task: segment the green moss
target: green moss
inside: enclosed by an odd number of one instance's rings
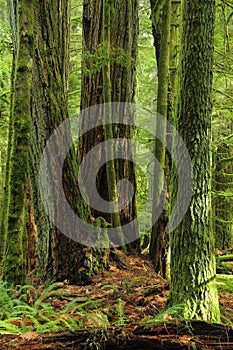
[[[29,143],[31,131],[30,110],[30,102],[32,70],[33,34],[34,23],[33,22],[33,2],[25,0],[20,2],[19,11],[19,42],[15,73],[12,78],[12,91],[15,90],[11,103],[12,115],[12,124],[14,128],[14,132],[12,140],[11,152],[8,154],[9,174],[9,187],[7,203],[8,220],[6,234],[5,233],[6,240],[4,252],[3,267],[3,279],[12,284],[21,284],[25,282],[25,252],[26,246],[25,241],[26,219],[25,215],[27,183],[29,172],[29,166],[28,162],[29,156]]]

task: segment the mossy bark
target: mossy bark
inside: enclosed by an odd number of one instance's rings
[[[104,61],[102,70],[103,78],[103,101],[106,105],[111,102],[111,74],[110,52],[111,38],[111,10],[110,3],[106,0],[103,3],[103,26],[102,33],[103,31],[102,41],[106,48],[106,56]],[[118,195],[117,191],[116,174],[114,163],[114,153],[112,147],[106,147],[105,151],[106,153],[106,158],[110,160],[106,164],[106,173],[108,192],[108,200],[116,203],[114,207],[114,212],[111,213],[111,223],[113,227],[118,227],[119,233],[120,242],[124,245],[123,237],[122,235],[120,225],[121,227],[120,217],[117,203]],[[113,139],[112,118],[112,113],[111,109],[107,106],[103,108],[104,114],[104,139],[107,140]]]
[[[215,7],[215,1],[189,1],[185,0],[182,20],[183,24],[183,30],[181,42],[180,72],[177,122],[179,131],[188,149],[192,161],[193,171],[193,195],[187,212],[181,224],[171,234],[171,280],[169,301],[170,305],[182,304],[180,316],[189,319],[197,319],[212,322],[219,322],[220,318],[217,289],[215,282],[216,271],[214,251],[214,239],[211,224],[210,179],[211,99],[212,80],[213,46]],[[182,168],[186,168],[186,160],[179,151],[178,145],[174,145],[179,160],[175,175]],[[183,193],[191,184],[183,177],[181,180]],[[175,200],[177,188],[174,187],[173,200]]]
[[[232,153],[232,147],[223,140],[216,149],[213,160],[215,167],[213,170],[213,188],[212,195],[213,217],[213,226],[215,237],[215,248],[225,251],[233,249],[233,212],[232,207],[233,203],[232,194],[230,191],[233,181],[233,165],[232,160],[223,162],[222,159],[226,159],[231,157]],[[233,124],[231,121],[230,126],[233,132]]]
[[[7,158],[6,159],[6,169],[4,179],[4,186],[2,206],[1,214],[0,229],[0,240],[2,243],[0,246],[0,262],[2,262],[6,240],[8,215],[9,197],[9,187],[10,165],[10,159],[12,150],[13,136],[14,129],[13,120],[13,107],[14,95],[15,89],[14,89],[16,70],[15,72],[16,66],[16,62],[18,47],[18,2],[15,0],[8,0],[7,4],[8,8],[10,24],[12,33],[13,53],[12,60],[11,83],[10,109],[9,125],[8,132]]]
[[[56,2],[51,0],[41,1],[37,0],[35,10],[35,53],[33,69],[32,112],[32,122],[31,165],[31,170],[30,174],[33,204],[37,229],[37,244],[36,248],[37,264],[37,273],[45,280],[68,280],[72,283],[82,283],[87,277],[89,271],[81,271],[85,263],[86,248],[73,241],[61,233],[49,220],[45,212],[39,189],[39,169],[41,156],[47,141],[55,129],[68,117],[67,106],[68,75],[69,67],[69,41],[70,15],[69,0],[64,0]],[[77,177],[78,171],[75,152],[73,146],[65,159],[63,170],[63,186],[66,197],[70,205],[77,215],[88,222],[91,215],[81,199],[77,186]],[[48,187],[48,195],[54,195],[60,189]],[[61,214],[62,208],[53,208]],[[58,160],[52,158],[52,163]]]
[[[180,38],[181,16],[181,1],[177,0],[171,0],[171,14],[170,37],[170,57],[169,72],[170,70],[169,77],[169,102],[168,115],[168,119],[172,124],[174,121],[174,115],[176,102],[177,88],[177,77],[178,61],[180,46]]]
[[[27,0],[18,0],[18,18],[19,22],[18,29],[18,49],[16,58],[15,73],[15,82],[13,79],[14,90],[12,112],[14,130],[12,140],[12,147],[9,143],[10,152],[9,169],[8,212],[8,219],[5,236],[6,242],[4,251],[3,270],[3,279],[12,284],[24,284],[26,276],[26,265],[25,256],[26,246],[25,242],[26,228],[26,197],[27,183],[29,172],[29,166],[28,162],[29,158],[30,138],[31,132],[30,105],[32,70],[33,40],[34,41],[33,31],[34,21],[33,15],[34,9],[34,2]]]
[[[107,40],[107,45],[103,33],[103,22],[107,21],[103,17],[104,11],[103,7],[105,2],[101,0],[97,1],[84,1],[83,16],[83,63],[82,88],[81,109],[106,102],[106,90],[109,91],[107,100],[110,102],[133,102],[135,93],[135,62],[137,54],[137,35],[138,30],[137,1],[133,0],[108,2],[110,13],[110,36]],[[79,148],[79,163],[89,151],[89,150],[106,139],[104,127],[98,127],[82,136]],[[131,158],[126,154],[125,160],[118,160],[114,162],[116,182],[120,179],[125,178],[129,179],[136,189],[136,185],[133,163],[126,159]],[[97,180],[97,187],[102,197],[107,201],[113,195],[108,192],[112,191],[108,184],[106,166],[103,166],[100,170]],[[130,222],[136,217],[136,204],[134,195],[133,199],[125,209],[120,212],[121,226]],[[111,133],[114,138],[119,137],[132,138],[132,129],[126,125],[113,125]],[[108,223],[112,221],[110,215],[96,210],[91,210],[94,217],[103,216]],[[110,79],[106,80],[104,72],[106,63],[109,59],[110,63]],[[81,128],[90,122],[91,115],[86,115],[81,121]],[[97,164],[104,155],[100,153],[95,155]],[[127,149],[126,152],[132,153],[132,149]],[[124,194],[127,198],[127,189]],[[111,87],[108,86],[110,82]]]
[[[128,1],[115,1],[112,15],[111,30],[111,51],[112,57],[111,72],[112,94],[111,98],[113,102],[120,102],[135,103],[136,83],[136,74],[137,46],[139,25],[138,14],[138,0],[130,0]],[[120,212],[120,217],[123,233],[124,231],[124,225],[130,223],[133,231],[137,232],[138,228],[136,219],[137,213],[135,194],[137,189],[136,187],[135,168],[134,163],[128,159],[134,159],[134,150],[123,143],[121,146],[124,155],[124,159],[115,160],[116,181],[124,179],[128,180],[127,184],[131,183],[135,191],[131,201],[128,201],[129,188],[126,186],[124,193],[121,194],[121,201],[128,204]],[[113,137],[121,139],[125,138],[129,140],[133,138],[134,132],[132,126],[128,125],[128,121],[134,121],[134,115],[127,110],[122,109],[118,113],[125,116],[123,124],[117,125],[113,124]],[[139,249],[139,240],[138,240],[127,246],[128,251],[130,248]]]
[[[160,29],[158,23],[153,23],[154,31],[154,43],[156,43],[159,37],[159,41],[156,46],[155,44],[158,69],[158,81],[157,104],[157,113],[163,116],[164,119],[159,118],[156,122],[156,133],[161,136],[159,141],[156,137],[155,144],[155,156],[165,173],[165,159],[166,135],[168,107],[169,70],[170,56],[170,33],[171,11],[171,0],[166,0],[162,12],[161,28]],[[150,246],[150,257],[153,263],[156,273],[160,272],[163,277],[166,278],[168,271],[168,251],[169,245],[168,240],[168,236],[165,231],[169,211],[164,209],[162,215],[153,226],[152,230]],[[159,206],[166,201],[166,193],[163,174],[159,175],[155,164],[154,172],[155,176],[153,195],[153,221]],[[151,1],[152,17],[155,21],[156,14],[160,9],[155,3],[154,1]],[[160,30],[159,36],[157,31]]]

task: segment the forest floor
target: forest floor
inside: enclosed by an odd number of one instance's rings
[[[60,295],[55,293],[48,301],[54,309],[61,310],[65,308],[68,303],[75,299],[75,305],[89,303],[90,309],[86,315],[81,312],[79,316],[74,308],[74,318],[85,318],[85,327],[77,331],[66,330],[55,332],[49,332],[41,333],[34,331],[19,335],[4,334],[0,336],[0,349],[19,349],[23,350],[34,349],[112,349],[147,349],[233,349],[233,327],[229,327],[229,323],[233,324],[233,292],[221,290],[219,298],[223,325],[211,325],[201,322],[178,322],[173,315],[168,312],[161,313],[164,307],[169,291],[169,285],[155,274],[149,260],[144,256],[126,256],[120,251],[119,256],[124,265],[120,266],[116,263],[111,265],[110,269],[101,275],[94,277],[90,285],[80,286],[70,285],[66,282],[62,283],[61,288],[66,291]]]

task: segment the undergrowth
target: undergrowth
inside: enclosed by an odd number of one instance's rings
[[[233,277],[232,275],[218,274],[217,277],[216,281],[217,285],[219,291],[226,293],[233,293]]]
[[[9,287],[5,282],[0,282],[0,334],[22,334],[30,332],[49,332],[60,331],[65,329],[72,332],[89,327],[92,327],[97,330],[105,330],[111,326],[123,326],[128,323],[125,313],[125,303],[121,296],[120,290],[114,286],[109,284],[104,285],[101,289],[112,289],[115,302],[115,308],[102,307],[106,299],[102,299],[92,300],[90,296],[74,298],[65,304],[61,300],[69,300],[69,292],[64,289],[62,283],[55,283],[44,289],[40,287],[37,289],[31,285],[18,286],[14,288]],[[141,320],[140,324],[145,327],[152,327],[160,323],[167,323],[181,318],[182,304],[174,307],[167,309],[160,313],[155,317],[146,316]],[[229,293],[233,292],[233,276],[217,275],[217,284],[220,292]],[[229,318],[225,311],[221,313],[223,322],[232,326],[232,318]],[[127,281],[125,293],[126,295],[133,287],[136,282],[132,283]]]
[[[83,298],[76,298],[69,302],[59,310],[55,309],[51,302],[52,298],[58,298],[63,296],[68,293],[62,289],[60,283],[55,283],[43,290],[39,288],[37,291],[32,285],[19,286],[18,288],[9,288],[6,283],[2,282],[0,284],[0,334],[22,334],[33,331],[40,332],[52,332],[66,329],[73,331],[84,328],[86,324],[97,326],[108,326],[109,323],[105,315],[99,313],[99,304],[102,300],[92,301],[87,297],[83,303]]]
[[[61,288],[61,283],[55,283],[44,289],[40,288],[37,290],[31,285],[19,286],[15,288],[11,288],[4,282],[0,282],[0,334],[23,334],[32,331],[41,333],[59,331],[66,329],[73,332],[88,327],[92,327],[100,329],[116,325],[124,325],[127,321],[124,312],[124,305],[122,300],[118,294],[116,309],[115,311],[117,319],[111,325],[107,315],[102,312],[100,303],[103,302],[103,299],[91,300],[89,296],[85,296],[85,300],[81,297],[74,298],[64,306],[61,302],[61,306],[53,306],[54,299],[58,299],[63,297],[69,293]],[[113,286],[106,285],[102,288],[108,288]]]

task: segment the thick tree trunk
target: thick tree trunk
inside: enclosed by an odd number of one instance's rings
[[[130,0],[128,1],[115,1],[111,28],[111,46],[112,58],[111,71],[112,93],[111,97],[113,102],[124,102],[135,103],[136,81],[137,40],[138,36],[138,0]],[[128,179],[128,184],[131,183],[135,191],[131,201],[120,212],[120,218],[123,232],[124,230],[124,225],[134,221],[137,215],[136,208],[136,201],[135,197],[136,187],[135,168],[133,162],[128,159],[134,159],[133,154],[134,150],[122,144],[124,159],[119,159],[115,161],[116,181],[124,179]],[[126,114],[130,113],[125,109],[118,112],[126,115],[125,124],[117,125],[113,125],[113,138],[121,138],[133,139],[133,131],[131,126],[127,125],[127,121],[132,120],[135,116]],[[126,186],[124,193],[122,194],[121,201],[127,204],[130,188]],[[136,232],[138,228],[135,220],[134,231]],[[136,246],[138,242],[130,246]]]
[[[211,227],[210,176],[211,100],[214,23],[215,5],[214,1],[186,1],[184,2],[183,23],[183,32],[181,41],[180,80],[180,88],[178,100],[178,129],[188,149],[193,164],[193,195],[187,212],[182,222],[171,235],[171,278],[170,301],[171,305],[181,304],[181,317],[204,320],[210,322],[220,322],[220,317],[217,290],[215,282],[216,270],[214,252],[214,239]],[[178,174],[180,168],[187,168],[186,161],[179,152],[178,145],[175,145],[178,153],[179,161],[177,168]],[[190,184],[183,177],[182,182],[184,194]],[[176,195],[177,188],[174,187],[174,199]]]
[[[137,51],[137,33],[138,29],[137,10],[137,0],[118,1],[114,1],[110,8],[110,37],[107,45],[103,33],[104,26],[102,25],[105,20],[103,17],[103,0],[96,1],[84,1],[83,18],[83,63],[82,88],[81,109],[105,102],[106,102],[106,89],[109,90],[108,102],[133,102],[135,91],[135,63]],[[97,144],[103,142],[106,138],[104,126],[100,126],[83,135],[79,147],[79,162],[81,162],[87,153]],[[132,149],[124,150],[125,156],[124,160],[115,160],[114,164],[116,183],[119,179],[128,178],[135,188],[135,179],[133,163],[128,160],[132,153]],[[108,185],[106,164],[100,170],[97,180],[97,187],[102,197],[106,200],[110,200],[112,194],[108,194],[112,187]],[[132,200],[120,213],[121,226],[130,222],[136,217],[136,212],[135,195]],[[130,127],[126,125],[113,125],[111,133],[114,138],[119,137],[132,138],[132,131]],[[112,220],[111,215],[97,210],[92,210],[92,215],[96,217],[100,216],[104,218],[115,227],[117,220]],[[106,72],[104,72],[105,59],[109,55],[110,65],[110,79],[111,91],[107,87]],[[91,118],[98,116],[86,115],[81,121],[81,130],[88,124],[92,123]],[[96,167],[106,155],[96,152]],[[128,197],[126,188],[124,200]]]
[[[36,249],[37,257],[37,267],[38,273],[43,279],[62,280],[67,279],[72,283],[78,283],[84,281],[88,276],[88,267],[85,263],[86,255],[86,249],[62,234],[49,220],[45,212],[39,189],[39,169],[42,153],[48,139],[58,125],[68,117],[67,110],[67,100],[69,37],[69,0],[64,0],[57,2],[50,0],[42,1],[36,1],[35,16],[35,55],[33,71],[32,115],[33,129],[31,152],[31,181],[32,195],[35,217],[37,228],[37,245]],[[89,212],[80,200],[80,195],[77,188],[77,169],[76,158],[73,147],[68,154],[63,167],[63,183],[64,191],[71,207],[75,210],[80,217],[88,220],[89,216]],[[51,200],[56,194],[59,188],[52,188],[48,184],[48,199],[51,194]],[[54,208],[55,212],[60,212],[60,215],[66,215],[59,206],[59,202],[55,204],[59,207]],[[52,158],[51,163],[58,161]],[[79,229],[77,226],[77,233]]]

